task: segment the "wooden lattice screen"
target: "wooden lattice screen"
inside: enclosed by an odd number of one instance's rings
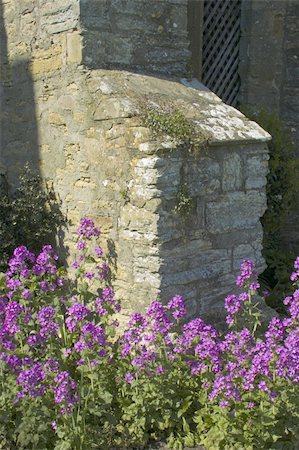
[[[231,105],[236,105],[240,82],[238,73],[241,12],[241,0],[204,0],[202,47],[202,63],[201,80],[209,89],[217,94],[222,100]]]

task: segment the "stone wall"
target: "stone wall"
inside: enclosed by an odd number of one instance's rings
[[[295,150],[299,158],[299,149],[298,145],[299,139],[299,2],[295,0],[245,0],[242,4],[242,32],[240,52],[240,72],[241,80],[240,103],[248,104],[256,108],[262,108],[275,113],[279,116],[294,142]],[[299,248],[299,230],[298,226],[299,214],[299,200],[298,205],[288,219],[284,233],[284,239],[287,246],[298,252]]]
[[[262,230],[259,220],[266,207],[265,188],[267,168],[267,134],[236,110],[223,104],[219,98],[206,90],[195,90],[176,82],[122,71],[91,69],[82,64],[85,49],[78,18],[78,2],[36,2],[4,0],[5,25],[2,29],[2,58],[6,68],[2,82],[2,114],[1,159],[11,184],[16,182],[19,169],[28,159],[53,186],[61,201],[62,209],[70,221],[69,229],[65,231],[64,243],[74,255],[72,239],[81,216],[91,216],[102,229],[115,279],[116,290],[125,310],[142,309],[158,295],[164,300],[178,292],[187,298],[190,314],[200,313],[211,314],[219,307],[224,295],[232,289],[237,270],[242,258],[253,258],[260,270],[264,267],[261,255]],[[141,111],[148,102],[172,106],[194,122],[196,128],[209,136],[209,144],[197,153],[178,147],[169,137],[156,138],[141,120]],[[176,212],[177,197],[182,185],[186,185],[193,206],[189,214],[182,216]],[[32,23],[26,32],[20,32],[19,23]],[[176,7],[185,3],[172,1],[169,6]]]
[[[81,0],[80,4],[81,12],[80,16],[84,42],[83,57],[84,64],[92,68],[116,68],[152,72],[169,75],[182,76],[186,75],[186,66],[190,59],[189,44],[187,30],[187,0],[171,0],[167,1],[153,0]]]
[[[11,184],[15,182],[19,170],[27,160],[38,170],[40,162],[40,136],[49,131],[41,128],[41,115],[48,99],[60,93],[61,79],[65,76],[70,84],[73,77],[72,73],[81,61],[81,38],[78,31],[79,11],[79,5],[78,0],[56,1],[0,0],[0,24],[2,80],[1,87],[1,113],[2,117],[1,136],[1,160],[6,165]]]

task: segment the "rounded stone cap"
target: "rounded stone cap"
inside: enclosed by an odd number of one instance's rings
[[[271,136],[256,123],[250,120],[237,109],[226,104],[197,80],[191,80],[181,79],[182,82],[122,71],[93,70],[89,75],[89,83],[92,89],[100,97],[104,96],[107,104],[107,95],[109,95],[109,111],[104,111],[100,104],[99,111],[100,117],[95,116],[95,120],[105,120],[136,116],[141,113],[140,102],[150,102],[150,104],[159,107],[162,103],[182,112],[186,118],[191,119],[197,128],[210,136],[209,144],[214,145],[226,143],[247,143],[266,142],[271,140]]]

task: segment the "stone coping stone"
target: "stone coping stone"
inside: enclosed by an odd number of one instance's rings
[[[89,88],[99,97],[99,107],[94,116],[95,120],[107,120],[138,116],[142,111],[142,105],[162,107],[168,106],[183,113],[185,117],[191,119],[199,129],[209,136],[209,144],[214,145],[226,143],[234,144],[264,142],[271,140],[271,136],[257,124],[250,120],[237,109],[225,104],[221,99],[196,80],[191,81],[183,80],[172,80],[122,71],[93,70],[89,72],[88,77]],[[111,110],[102,111],[101,100],[108,95],[110,96]]]

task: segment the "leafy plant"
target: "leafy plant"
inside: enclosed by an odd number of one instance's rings
[[[112,289],[107,284],[109,269],[97,240],[100,233],[90,218],[81,221],[76,238],[77,256],[70,271],[57,267],[57,257],[52,247],[47,244],[37,257],[24,246],[17,247],[9,263],[9,270],[0,277],[0,441],[9,450],[80,450],[116,448],[143,448],[151,441],[166,442],[169,448],[182,449],[187,446],[203,445],[215,449],[297,449],[299,440],[299,256],[295,262],[291,278],[295,292],[284,300],[289,316],[284,318],[273,318],[264,332],[260,326],[258,284],[255,280],[254,263],[244,259],[236,283],[241,292],[225,298],[226,319],[229,329],[222,334],[198,317],[186,322],[187,311],[182,296],[176,295],[165,306],[157,301],[151,303],[144,314],[135,312],[130,316],[126,330],[119,332],[117,318],[120,308]]]
[[[175,212],[179,213],[182,217],[183,216],[189,215],[193,208],[193,201],[191,197],[190,196],[188,189],[187,184],[183,183],[185,184],[180,185],[179,191],[177,197],[177,202],[175,208]]]
[[[33,172],[27,163],[25,167],[21,173],[19,179],[19,186],[14,193],[10,193],[7,181],[3,186],[3,194],[0,199],[0,249],[1,261],[0,268],[4,269],[8,257],[16,246],[24,244],[34,251],[39,251],[43,244],[52,240],[58,227],[63,223],[64,219],[52,189],[45,190],[43,186],[41,177]]]
[[[169,136],[175,141],[176,145],[181,145],[186,146],[193,150],[199,147],[202,147],[206,145],[208,138],[206,134],[196,128],[195,124],[190,120],[186,118],[182,112],[170,106],[159,107],[148,104],[143,108],[142,118],[143,124],[147,127],[151,129],[155,136]]]

